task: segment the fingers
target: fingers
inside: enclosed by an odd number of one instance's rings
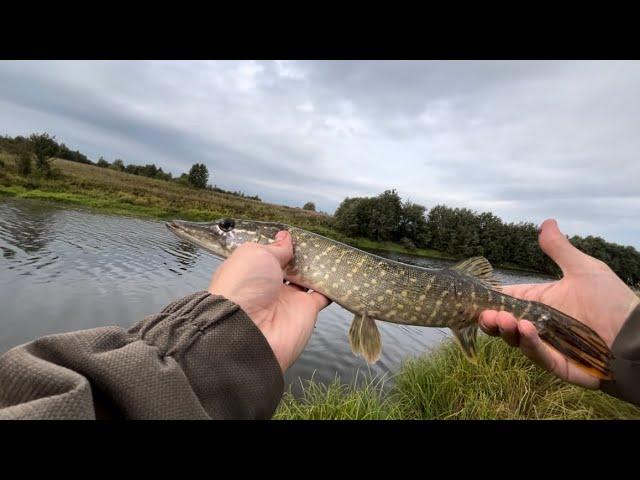
[[[290,262],[293,257],[293,247],[291,235],[288,231],[284,230],[277,233],[274,242],[264,247],[266,249],[272,253],[279,261],[281,268],[283,268]]]
[[[557,359],[552,351],[541,340],[534,325],[530,322],[526,320],[522,320],[518,325],[520,340],[520,349],[524,355],[543,368],[557,375],[561,376],[559,371]]]
[[[309,293],[309,294],[314,301],[317,308],[318,312],[322,310],[328,306],[331,302],[328,298],[321,294],[317,292],[314,291]]]
[[[539,243],[541,248],[562,270],[565,275],[577,270],[589,257],[572,245],[563,233],[559,230],[557,222],[551,218],[542,223],[539,235]]]
[[[571,365],[563,355],[543,342],[540,338],[534,325],[526,320],[517,321],[514,317],[504,312],[486,311],[481,314],[479,321],[480,328],[486,333],[493,336],[501,336],[510,346],[517,346],[526,357],[542,368],[567,381],[589,388],[598,388],[599,380],[581,369]]]
[[[494,336],[501,336],[506,343],[513,347],[517,347],[520,342],[518,326],[518,322],[513,315],[503,311],[486,311],[481,313],[479,320],[479,325],[482,330],[489,335]]]
[[[331,303],[331,300],[326,297],[318,292],[300,286],[289,282],[285,280],[284,282],[287,288],[295,291],[307,294],[311,298],[318,313],[325,308]]]
[[[489,335],[494,336],[501,336],[506,343],[513,347],[519,347],[523,354],[543,368],[552,371],[556,370],[556,361],[552,353],[539,337],[536,329],[532,323],[526,320],[517,321],[514,316],[506,312],[490,311],[485,311],[480,314],[479,322],[480,328]]]

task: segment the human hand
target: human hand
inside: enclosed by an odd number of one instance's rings
[[[331,302],[318,292],[308,292],[304,289],[292,284],[285,285],[283,269],[293,257],[293,244],[289,231],[281,231],[276,236],[276,241],[269,245],[246,243],[237,248],[233,253],[214,273],[209,289],[210,294],[220,295],[237,304],[251,319],[261,331],[270,345],[284,373],[294,363],[304,348],[313,330],[319,312]]]
[[[541,284],[527,284],[504,286],[502,292],[515,297],[547,304],[584,323],[598,333],[610,348],[628,316],[640,301],[634,292],[603,262],[585,254],[573,246],[560,231],[555,220],[546,220],[541,227],[539,242],[541,248],[563,271],[563,279]],[[502,337],[509,345],[520,348],[523,354],[542,367],[568,382],[594,389],[600,387],[600,380],[587,373],[550,346],[541,341],[533,324],[526,320],[518,320],[508,312],[483,311],[479,319],[480,328],[489,335]]]

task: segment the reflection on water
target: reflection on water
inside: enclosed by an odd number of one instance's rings
[[[107,325],[129,326],[149,314],[155,313],[173,300],[187,294],[206,289],[212,273],[221,261],[171,234],[162,222],[91,213],[41,202],[5,199],[0,202],[0,352],[43,335]],[[382,357],[373,367],[351,353],[347,335],[352,314],[333,303],[322,312],[309,344],[298,361],[286,374],[287,382],[299,385],[298,378],[331,382],[337,375],[345,382],[353,381],[357,371],[379,375],[397,371],[404,357],[428,351],[449,335],[447,329],[413,327],[378,322],[383,343]],[[546,280],[540,277],[497,271],[503,283],[537,282]],[[446,266],[448,262],[393,255],[393,259],[435,268]]]

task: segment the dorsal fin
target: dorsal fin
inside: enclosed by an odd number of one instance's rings
[[[501,291],[501,283],[493,276],[493,269],[487,258],[480,256],[469,258],[454,265],[450,268],[462,274],[474,277],[488,288],[499,291]]]

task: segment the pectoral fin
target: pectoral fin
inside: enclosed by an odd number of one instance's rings
[[[476,349],[476,343],[478,327],[476,323],[472,325],[464,328],[458,329],[451,329],[454,335],[462,349],[465,354],[470,360],[475,361],[477,352]]]
[[[381,352],[381,340],[379,331],[373,318],[368,317],[366,314],[362,315],[355,315],[349,331],[349,337],[352,350],[354,354],[361,354],[366,359],[368,363],[374,363],[379,359]]]

